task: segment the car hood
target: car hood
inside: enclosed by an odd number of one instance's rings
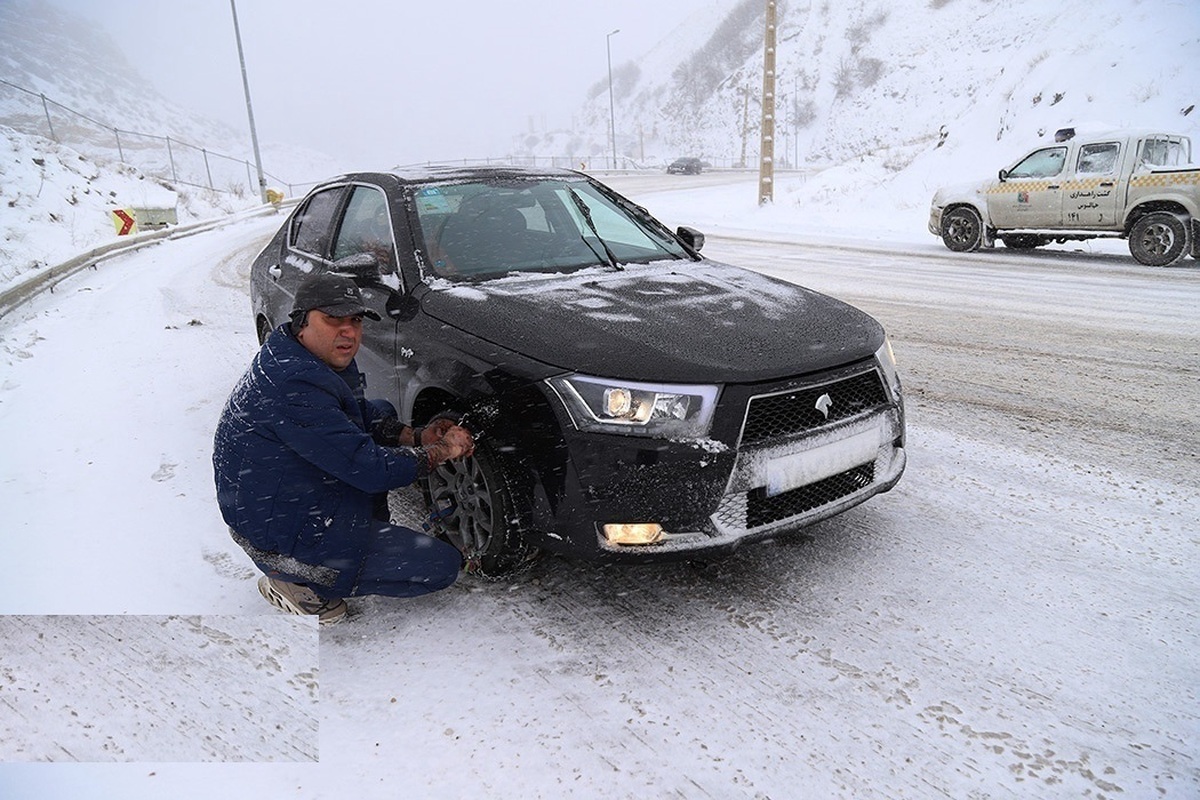
[[[953,200],[965,198],[977,197],[999,183],[993,178],[953,184],[941,187],[934,193],[933,202],[934,206],[942,206]]]
[[[883,329],[873,318],[851,306],[808,289],[738,268],[706,260],[698,262],[675,261],[630,266],[624,271],[592,269],[570,275],[513,277],[469,286],[438,281],[422,299],[422,310],[433,318],[522,355],[563,370],[631,380],[716,383],[753,382],[821,370],[871,356],[883,342]]]

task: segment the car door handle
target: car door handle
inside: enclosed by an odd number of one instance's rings
[[[273,278],[278,279],[282,276],[282,272],[281,268],[277,265],[273,265],[268,268],[268,272]]]
[[[1109,181],[1105,182],[1101,182],[1098,186],[1105,187],[1113,187],[1115,182]]]
[[[1052,184],[1048,186],[1047,187],[1048,190],[1056,190],[1061,188],[1061,186],[1062,185]]]

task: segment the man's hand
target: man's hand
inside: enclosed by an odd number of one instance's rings
[[[432,432],[437,438],[431,443],[423,444],[423,448],[429,459],[429,465],[431,469],[446,461],[472,455],[475,447],[471,434],[465,429],[449,420],[438,420],[429,425],[422,434],[422,443],[428,442]],[[440,434],[435,432],[442,429]],[[442,426],[442,422],[449,423]]]
[[[447,417],[438,417],[431,421],[428,425],[423,428],[419,445],[427,445],[434,444],[441,440],[449,429],[455,426],[455,421]]]

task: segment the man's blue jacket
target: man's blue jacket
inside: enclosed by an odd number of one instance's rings
[[[213,459],[218,503],[225,521],[233,532],[260,550],[292,557],[301,563],[343,569],[354,568],[366,548],[375,497],[388,490],[410,484],[418,475],[419,458],[413,449],[383,446],[374,439],[383,420],[396,414],[388,402],[364,400],[364,379],[354,362],[339,373],[309,352],[284,324],[273,331],[229,397],[215,431]]]

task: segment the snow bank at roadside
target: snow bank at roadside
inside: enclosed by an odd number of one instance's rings
[[[0,125],[0,147],[5,155],[0,160],[0,192],[5,200],[0,208],[0,290],[73,256],[118,238],[112,212],[118,209],[141,208],[174,208],[180,224],[218,217],[259,205],[258,198],[217,192],[200,188],[168,185],[126,164],[101,162],[45,138],[22,134]]]

